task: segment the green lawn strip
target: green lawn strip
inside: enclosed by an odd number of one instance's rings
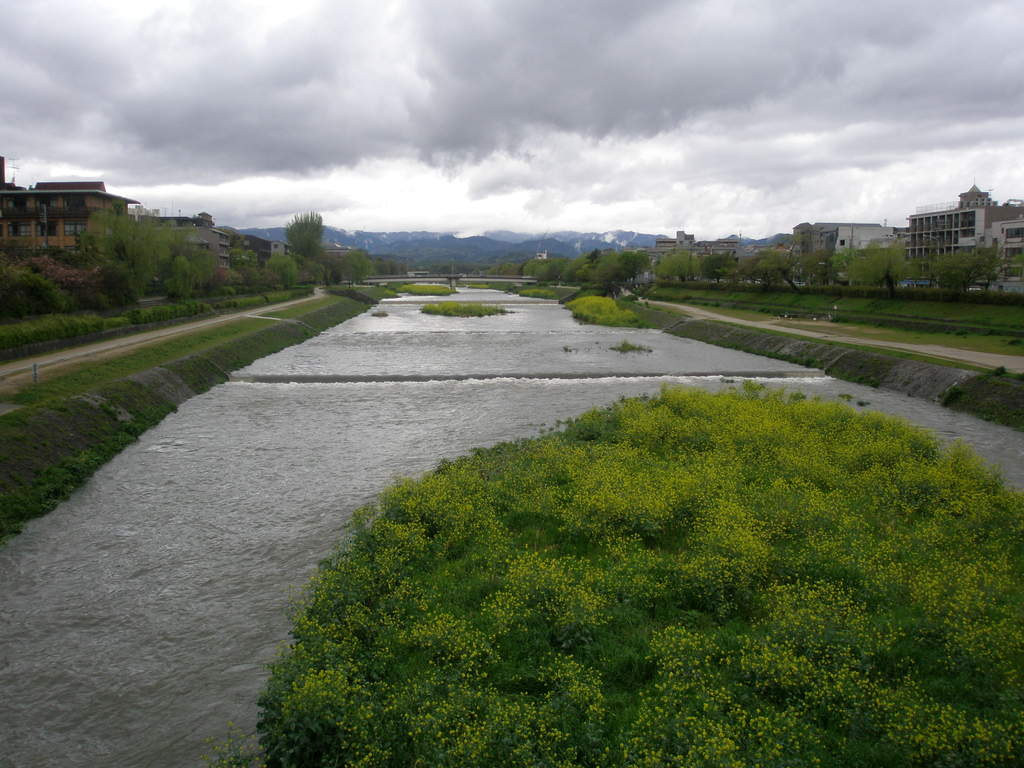
[[[118,357],[98,362],[83,362],[80,369],[48,378],[45,367],[41,369],[41,381],[27,386],[12,397],[10,401],[23,405],[39,404],[55,398],[63,398],[87,392],[97,386],[162,364],[208,348],[270,325],[275,321],[256,318],[244,318],[220,325],[206,328],[132,351]],[[11,418],[16,412],[0,416],[0,421]]]
[[[899,317],[929,321],[967,323],[997,328],[1024,329],[1024,307],[963,302],[945,302],[834,297],[824,294],[783,292],[737,291],[718,291],[659,286],[649,291],[648,298],[684,302],[688,297],[706,302],[733,302],[750,304],[772,312],[787,308],[795,310],[825,313],[834,312],[857,312],[871,315]]]
[[[899,419],[747,385],[741,391],[714,395],[697,390],[667,389],[649,401],[629,400],[580,416],[559,433],[479,450],[386,491],[375,506],[358,512],[352,533],[320,566],[294,616],[290,644],[274,664],[263,695],[259,731],[269,765],[746,766],[1018,765],[1024,734],[1024,627],[1018,617],[1024,594],[1024,500],[963,445],[942,446],[934,436]]]
[[[712,320],[711,322],[721,323],[740,330],[785,337],[800,341],[852,349],[865,352],[935,364],[947,367],[958,368],[981,372],[988,372],[992,370],[986,367],[902,350],[864,345],[805,336],[779,330],[759,328],[723,321]]]
[[[1024,344],[1015,337],[1004,337],[989,335],[934,333],[867,326],[841,322],[828,324],[829,331],[861,337],[867,340],[873,340],[920,344],[932,344],[951,348],[999,354],[1024,356]],[[799,321],[782,321],[779,327],[792,328],[803,328],[814,331],[823,332],[819,326],[801,324]]]
[[[279,310],[260,313],[267,316],[285,319],[297,318],[316,310],[339,303],[343,298],[336,296],[328,296],[306,302]]]

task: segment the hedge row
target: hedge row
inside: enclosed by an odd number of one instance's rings
[[[95,315],[76,315],[56,314],[42,316],[18,323],[0,326],[0,349],[9,349],[35,343],[78,336],[126,326],[132,322],[125,316],[107,318]]]
[[[308,295],[312,290],[308,287],[285,291],[278,291],[256,296],[234,298],[210,303],[194,301],[127,310],[123,315],[114,317],[102,317],[97,315],[57,314],[43,316],[8,325],[0,325],[0,349],[13,349],[26,345],[62,339],[68,339],[131,325],[140,325],[205,314],[218,310],[241,309],[286,301]]]

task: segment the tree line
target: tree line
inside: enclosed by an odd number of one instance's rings
[[[155,219],[138,219],[127,215],[122,207],[93,213],[88,230],[80,234],[76,249],[26,247],[14,241],[0,241],[0,318],[88,310],[109,310],[131,305],[146,296],[164,296],[175,300],[262,292],[291,287],[298,283],[356,282],[375,271],[389,272],[405,266],[384,261],[375,265],[364,251],[328,252],[322,246],[323,223],[319,213],[296,214],[286,228],[291,254],[278,253],[263,261],[248,245],[243,235],[230,231],[229,262],[223,265],[218,254],[196,238],[194,228],[169,226]]]
[[[658,279],[669,281],[709,280],[753,283],[767,290],[785,286],[798,291],[804,286],[818,287],[839,284],[882,286],[892,295],[901,282],[911,280],[962,293],[977,284],[987,285],[998,278],[1002,262],[996,247],[981,247],[965,252],[938,254],[928,259],[908,260],[902,243],[870,245],[861,249],[846,249],[834,252],[820,251],[801,253],[783,247],[766,250],[749,259],[737,261],[729,254],[702,255],[685,251],[673,251],[662,258],[654,270]]]

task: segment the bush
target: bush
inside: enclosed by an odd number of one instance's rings
[[[523,288],[518,290],[518,294],[523,297],[543,299],[550,299],[555,300],[559,298],[558,294],[553,290],[546,288]]]
[[[435,315],[469,317],[480,317],[507,314],[509,311],[499,306],[479,303],[467,303],[449,301],[445,302],[429,303],[421,306],[421,312]]]
[[[129,325],[129,320],[125,317],[106,318],[94,315],[47,315],[18,323],[0,326],[0,349],[10,349],[29,344],[74,337]]]
[[[644,323],[638,315],[630,310],[619,307],[613,299],[596,296],[586,296],[568,302],[565,306],[571,310],[573,317],[584,322],[607,326],[630,327],[643,327]]]
[[[1024,742],[1024,630],[1018,616],[1024,592],[1024,496],[1004,488],[996,475],[962,445],[942,448],[933,436],[893,418],[808,399],[797,402],[750,387],[727,395],[670,389],[648,402],[633,400],[579,417],[561,433],[482,450],[386,491],[376,506],[358,514],[351,539],[322,565],[294,619],[291,648],[275,663],[261,702],[260,736],[270,765],[473,765],[712,766],[1018,765]]]
[[[427,284],[405,284],[398,287],[396,290],[402,293],[406,293],[416,296],[431,296],[435,295],[444,296],[450,295],[456,293],[456,291],[446,286]]]
[[[17,318],[33,315],[61,312],[69,308],[68,297],[55,285],[44,277],[25,268],[8,266],[0,264],[0,316]]]

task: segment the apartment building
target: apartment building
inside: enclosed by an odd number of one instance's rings
[[[1001,205],[991,198],[990,193],[980,190],[975,184],[967,191],[960,194],[958,202],[924,206],[908,217],[907,258],[922,259],[934,254],[950,253],[999,244],[1005,242],[1005,235],[1000,227],[1001,223],[1024,218],[1024,200],[1009,200]]]
[[[201,212],[193,216],[170,216],[160,217],[156,220],[165,226],[191,229],[188,233],[188,239],[197,246],[212,251],[217,257],[219,267],[230,267],[230,254],[231,232],[226,228],[217,228],[212,215],[206,212]]]
[[[832,222],[818,222],[813,224],[805,222],[793,227],[793,240],[795,252],[806,254],[822,251],[831,253],[837,250],[861,249],[873,244],[893,242],[896,238],[896,228],[876,223]]]
[[[31,248],[47,247],[76,248],[79,235],[89,229],[91,218],[97,212],[117,207],[125,211],[129,205],[138,205],[138,201],[106,192],[104,181],[40,182],[28,189],[6,182],[4,157],[0,157],[0,240],[6,240],[13,245]]]

